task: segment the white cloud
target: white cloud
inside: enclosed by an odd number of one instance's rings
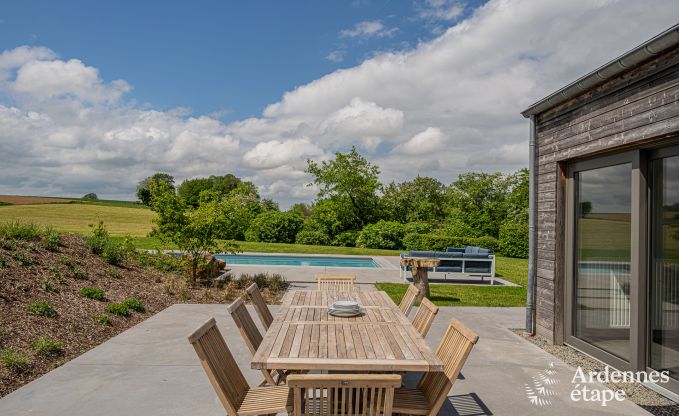
[[[427,0],[422,4],[418,6],[418,17],[422,19],[444,21],[451,21],[461,16],[464,11],[464,5],[458,0]]]
[[[332,62],[339,62],[343,61],[345,56],[345,52],[342,50],[338,50],[331,51],[325,58],[328,60]]]
[[[156,171],[169,171],[179,178],[233,172],[255,182],[264,196],[279,199],[283,206],[313,197],[315,189],[304,186],[310,179],[304,172],[306,158],[323,159],[354,144],[382,169],[383,181],[410,179],[418,173],[449,182],[468,170],[511,171],[527,165],[527,123],[518,113],[531,103],[674,24],[679,2],[658,0],[572,1],[491,0],[435,39],[408,50],[377,55],[352,68],[336,71],[285,93],[279,101],[270,104],[260,116],[225,124],[209,116],[191,117],[185,110],[159,111],[139,108],[126,98],[127,84],[103,80],[97,69],[75,59],[60,59],[48,48],[23,47],[0,53],[0,96],[8,99],[0,104],[0,193],[47,194],[73,196],[93,191],[103,197],[131,198],[137,181]]]
[[[381,21],[364,21],[357,23],[350,29],[341,30],[340,35],[341,38],[373,38],[371,37],[379,38],[390,37],[394,35],[398,28],[387,28]]]
[[[318,157],[324,154],[323,150],[313,143],[307,138],[301,138],[284,141],[275,140],[257,143],[253,148],[244,154],[243,159],[245,166],[256,169],[266,169],[278,167],[309,158],[313,158]]]
[[[432,127],[428,127],[425,130],[417,134],[406,142],[395,147],[393,153],[397,154],[414,155],[423,155],[445,150],[444,145],[444,137],[443,132],[438,128]]]

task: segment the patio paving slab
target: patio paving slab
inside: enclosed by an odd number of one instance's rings
[[[250,384],[255,385],[261,381],[261,374],[248,366],[251,356],[227,312],[225,305],[180,305],[172,306],[0,400],[0,415],[111,416],[124,414],[149,416],[160,415],[225,415],[224,411],[186,338],[188,334],[211,316],[215,317],[219,327]],[[573,402],[570,398],[574,369],[507,329],[521,327],[524,316],[524,308],[443,307],[440,311],[427,339],[430,346],[435,348],[452,316],[460,320],[480,335],[480,339],[463,370],[462,378],[457,381],[441,414],[450,415],[613,415],[649,415],[630,401],[612,402],[605,407],[593,402]],[[554,370],[551,378],[558,382],[547,386],[552,392],[540,406],[531,403],[525,389],[547,369]],[[604,389],[601,385],[592,384],[592,388]]]

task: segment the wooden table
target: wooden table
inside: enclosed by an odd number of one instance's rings
[[[385,292],[376,291],[352,292],[290,291],[283,298],[281,307],[273,323],[267,332],[251,363],[252,369],[323,370],[356,371],[364,370],[377,371],[443,371],[443,364],[429,348],[424,340]],[[362,316],[348,318],[336,317],[328,314],[327,306],[338,300],[350,300],[354,298],[362,306],[365,312]]]

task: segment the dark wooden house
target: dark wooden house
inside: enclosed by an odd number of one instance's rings
[[[533,105],[521,114],[531,119],[531,232],[527,326],[529,330],[553,343],[570,345],[620,370],[668,370],[671,380],[659,389],[670,395],[679,392],[679,29],[677,25]]]

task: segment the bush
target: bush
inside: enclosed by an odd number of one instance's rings
[[[330,245],[330,238],[325,232],[318,230],[303,230],[298,232],[295,239],[296,244],[311,245]]]
[[[109,240],[106,244],[103,251],[102,256],[106,262],[112,265],[117,266],[122,264],[126,261],[130,254],[130,250],[125,243],[120,243],[114,242]]]
[[[59,233],[52,228],[47,228],[44,235],[43,240],[43,244],[44,248],[50,251],[56,251],[59,246],[61,242]]]
[[[107,326],[111,325],[111,320],[108,316],[104,315],[96,315],[92,316],[92,318],[94,321],[102,325]]]
[[[300,230],[304,222],[303,218],[298,214],[293,212],[265,211],[257,216],[251,223],[245,235],[247,241],[267,242],[276,243],[294,243],[297,234]]]
[[[114,315],[126,317],[130,315],[129,308],[125,305],[121,303],[113,303],[108,305],[105,309],[105,311],[109,313]]]
[[[85,287],[81,289],[79,293],[81,297],[87,298],[100,301],[105,301],[106,299],[105,294],[103,290],[99,288],[87,287]]]
[[[45,356],[56,355],[63,352],[63,343],[44,337],[30,343],[31,347],[36,353],[41,356]]]
[[[16,372],[20,372],[25,370],[29,367],[29,362],[28,357],[24,354],[15,351],[8,348],[1,351],[0,354],[0,362],[7,368],[11,370]]]
[[[0,237],[2,237],[17,240],[33,240],[39,238],[42,234],[42,229],[37,225],[33,223],[26,223],[19,221],[11,221],[1,224],[0,225]]]
[[[142,303],[138,300],[134,298],[129,298],[122,302],[122,305],[137,312],[145,312],[145,308]]]
[[[184,259],[181,257],[162,253],[162,252],[151,253],[147,252],[133,252],[134,258],[140,265],[145,266],[152,267],[160,271],[167,272],[171,272],[179,274],[183,273],[186,267]]]
[[[285,291],[289,286],[289,284],[281,274],[275,273],[271,274],[267,273],[258,273],[253,275],[243,274],[237,279],[233,280],[233,283],[236,289],[245,289],[255,282],[260,290],[267,289],[273,292]]]
[[[417,233],[423,234],[431,232],[433,228],[431,224],[420,221],[415,222],[411,222],[404,225],[404,234]]]
[[[58,313],[54,309],[52,305],[47,302],[41,301],[37,301],[39,302],[34,302],[28,305],[27,311],[30,315],[39,316],[52,317],[57,317]]]
[[[92,228],[92,235],[88,237],[86,241],[87,245],[94,254],[101,255],[103,254],[105,249],[109,242],[109,234],[104,225],[103,221],[99,221],[98,225],[90,225]]]
[[[356,247],[356,242],[360,233],[359,231],[353,230],[349,230],[351,231],[346,231],[339,234],[333,239],[332,245],[336,246],[349,247]]]
[[[88,200],[97,201],[98,199],[98,195],[97,197],[96,193],[88,193],[81,198],[84,200]]]
[[[475,246],[490,249],[497,253],[498,244],[497,239],[488,236],[476,238],[470,237],[454,237],[445,235],[431,234],[420,234],[412,233],[407,235],[403,239],[403,244],[407,250],[421,250],[444,251],[449,247],[462,248],[468,246]]]
[[[500,250],[502,254],[509,257],[524,258],[528,258],[528,224],[524,223],[506,222],[501,226],[499,238]]]
[[[397,222],[380,220],[376,223],[367,225],[360,233],[356,241],[356,247],[383,249],[397,249],[402,248],[402,241],[405,234],[405,228],[403,224]]]
[[[42,290],[49,293],[55,291],[55,288],[53,283],[48,279],[45,279],[40,282],[40,286]]]

